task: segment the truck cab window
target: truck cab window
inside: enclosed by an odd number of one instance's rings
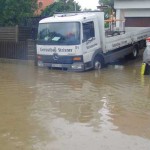
[[[92,21],[84,23],[83,24],[83,40],[86,41],[91,38],[95,37],[94,24],[94,22]]]
[[[79,45],[80,43],[80,23],[78,22],[52,22],[50,23],[40,23],[39,26],[38,31],[37,42],[41,44],[56,45]]]

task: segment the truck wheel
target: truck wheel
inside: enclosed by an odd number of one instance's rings
[[[146,47],[146,42],[147,41],[143,40],[139,42],[139,48],[141,49],[145,47]]]
[[[124,57],[127,59],[133,59],[137,58],[139,51],[138,52],[138,48],[139,47],[135,46],[132,48],[132,52]]]
[[[98,57],[95,57],[93,65],[93,68],[96,70],[100,70],[103,66],[103,61],[101,57],[97,56]]]
[[[131,54],[131,58],[133,59],[137,58],[138,54],[138,48],[137,47],[133,47],[133,50]]]

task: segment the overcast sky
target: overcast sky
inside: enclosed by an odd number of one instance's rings
[[[75,0],[77,3],[78,1],[78,3],[81,7],[82,11],[84,8],[95,10],[96,10],[98,5],[99,5],[98,2],[100,0]]]

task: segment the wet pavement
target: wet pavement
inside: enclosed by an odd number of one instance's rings
[[[42,68],[36,68],[32,62],[29,63],[8,61],[0,62],[0,147],[1,150],[150,150],[150,76],[140,76],[140,70],[142,61],[140,56],[139,58],[135,60],[116,62],[99,71],[90,71],[82,73],[77,73],[58,70],[50,70]]]

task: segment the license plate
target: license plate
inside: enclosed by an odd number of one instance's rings
[[[52,64],[52,67],[62,67],[62,64]]]

